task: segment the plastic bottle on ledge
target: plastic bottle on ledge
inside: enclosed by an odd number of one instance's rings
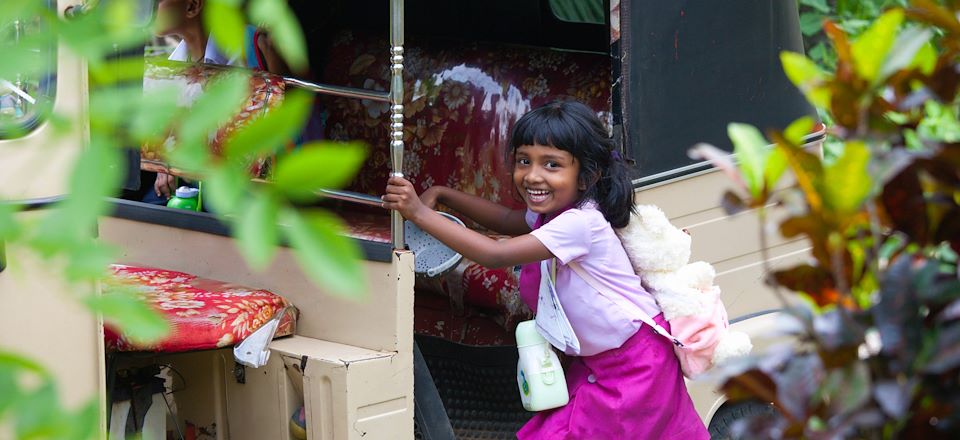
[[[527,411],[540,411],[563,406],[567,404],[569,400],[565,377],[558,357],[550,345],[538,332],[534,320],[530,320],[519,323],[516,330],[516,339],[519,352],[519,358],[517,372],[517,379],[523,406]]]
[[[168,207],[187,210],[199,211],[199,189],[186,186],[181,186],[175,190],[175,196],[170,198],[166,206]]]

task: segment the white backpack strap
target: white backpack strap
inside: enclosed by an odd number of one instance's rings
[[[567,265],[590,286],[599,292],[607,295],[611,295],[610,290],[601,285],[602,284],[587,272],[576,262],[570,262]],[[684,344],[668,332],[645,313],[642,313],[640,317],[641,321],[652,328],[655,332],[671,341],[676,347],[685,348]]]

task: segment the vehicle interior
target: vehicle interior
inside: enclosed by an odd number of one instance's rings
[[[575,98],[595,110],[637,165],[638,202],[658,204],[677,223],[698,237],[693,253],[717,266],[731,317],[772,317],[773,304],[753,290],[762,278],[757,242],[720,243],[735,228],[754,228],[754,223],[741,217],[732,227],[720,205],[724,176],[685,156],[692,138],[707,138],[725,149],[723,127],[733,111],[756,115],[758,124],[777,123],[811,111],[805,103],[780,112],[766,110],[797,98],[751,90],[786,81],[768,65],[780,48],[797,48],[796,6],[746,0],[727,5],[606,0],[503,0],[453,2],[438,0],[289,1],[308,39],[309,71],[285,76],[255,71],[250,78],[250,96],[229,127],[236,127],[274,108],[290,89],[314,92],[313,114],[302,139],[365,142],[369,157],[345,190],[362,196],[328,197],[317,204],[339,215],[362,254],[368,289],[362,301],[338,297],[300,271],[292,249],[282,245],[272,264],[263,271],[250,270],[230,237],[230,226],[208,212],[187,211],[144,202],[157,172],[193,177],[170,166],[156,145],[131,146],[128,178],[111,214],[97,222],[98,238],[119,248],[121,257],[112,265],[113,280],[102,289],[137,289],[175,329],[166,339],[144,346],[90,319],[75,328],[97,326],[97,338],[57,349],[62,353],[98,353],[90,373],[107,403],[108,430],[118,438],[160,426],[164,437],[192,439],[512,438],[529,416],[517,395],[514,327],[533,316],[517,295],[518,268],[490,269],[464,258],[434,277],[415,273],[415,255],[405,248],[397,217],[368,202],[382,192],[389,174],[400,169],[419,191],[442,184],[516,208],[523,207],[508,180],[510,162],[504,151],[512,124],[525,112],[556,99]],[[722,39],[747,36],[766,39],[749,62],[763,65],[754,72],[698,71],[696,59],[706,51],[719,58],[747,51]],[[143,82],[163,80],[201,88],[225,70],[219,66],[193,65],[181,72],[166,67],[148,56]],[[670,29],[698,29],[720,13],[763,24],[761,31],[715,29],[691,42]],[[82,75],[64,70],[82,66],[74,60],[59,67],[57,101],[82,100]],[[780,238],[768,244],[779,262],[803,258],[806,244]],[[710,110],[699,98],[710,85],[704,77],[728,84],[715,98],[716,115],[684,117],[689,112]],[[691,392],[702,416],[708,419],[724,402],[709,388]],[[249,367],[239,361],[265,352],[271,353],[263,366]],[[402,107],[390,101],[398,73],[402,79]],[[251,176],[269,182],[269,157]],[[648,33],[622,26],[627,19],[649,27]],[[263,327],[271,330],[258,346],[251,336]],[[744,320],[760,330],[769,321]],[[402,53],[402,68],[398,71],[392,58]],[[225,133],[210,136],[213,150]],[[57,7],[78,2],[60,0]]]
[[[393,252],[390,215],[382,209],[336,199],[320,203],[344,219],[348,234],[361,244],[370,273],[400,274],[400,282],[371,286],[371,297],[358,303],[339,299],[310,286],[305,277],[290,272],[289,251],[284,250],[266,273],[247,270],[226,236],[226,228],[209,215],[145,204],[137,198],[150,188],[150,172],[180,172],[167,166],[154,148],[141,150],[142,187],[117,201],[116,214],[100,223],[100,237],[124,249],[123,259],[113,269],[121,283],[149,284],[166,317],[178,326],[177,335],[148,348],[139,346],[106,329],[108,395],[113,396],[144,374],[165,377],[177,410],[177,429],[218,438],[287,438],[288,418],[304,405],[308,438],[349,438],[407,428],[429,438],[510,438],[529,416],[516,397],[514,326],[532,315],[516,296],[518,273],[513,269],[488,269],[465,259],[439,276],[418,275],[404,280],[403,259]],[[438,1],[409,1],[405,2],[403,172],[422,190],[435,183],[460,188],[515,206],[521,206],[506,181],[508,163],[503,151],[512,122],[525,112],[551,100],[572,96],[588,103],[609,121],[611,68],[606,13],[594,24],[560,20],[548,1],[468,3],[461,5]],[[249,108],[274,107],[288,87],[318,89],[325,85],[379,92],[390,90],[388,1],[323,4],[292,2],[308,40],[311,71],[292,80],[261,71],[252,76]],[[366,163],[346,190],[378,196],[391,169],[387,102],[319,93],[314,104],[322,115],[321,140],[364,141],[371,149]],[[229,340],[240,336],[189,329],[198,314],[231,323],[246,318],[250,327],[282,312],[268,365],[256,370],[234,363]],[[245,295],[265,295],[261,308],[246,310],[221,294],[239,290]],[[386,378],[414,372],[418,402],[404,394],[404,381],[388,384]],[[148,65],[145,81],[183,75]],[[205,71],[184,81],[208,81],[217,76],[219,67],[193,66]],[[413,372],[397,367],[404,364],[413,344],[418,346]],[[413,427],[412,406],[418,407],[417,424]],[[346,401],[332,404],[342,392]]]

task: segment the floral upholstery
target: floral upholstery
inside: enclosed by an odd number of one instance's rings
[[[212,82],[213,78],[230,70],[222,66],[207,64],[193,64],[171,65],[171,63],[153,64],[148,62],[144,74],[144,92],[168,87],[179,92],[179,104],[186,107],[192,104]],[[281,77],[260,71],[251,71],[249,79],[250,94],[243,106],[230,121],[209,136],[208,142],[213,154],[220,154],[225,142],[234,131],[262,115],[282,102],[285,90],[285,84]],[[157,172],[164,172],[176,175],[183,175],[185,171],[170,167],[165,158],[166,149],[173,145],[174,140],[171,135],[160,144],[146,144],[141,147],[141,169]],[[263,178],[268,175],[271,158],[267,157],[250,158],[250,172],[252,176]]]
[[[171,330],[167,337],[150,345],[139,345],[129,340],[108,325],[105,325],[105,342],[109,351],[132,351],[179,352],[217,348],[231,346],[241,341],[290,304],[286,299],[271,292],[199,277],[177,271],[122,265],[112,265],[113,279],[107,286],[116,285],[131,286],[169,322]],[[291,307],[283,317],[276,333],[277,337],[294,334],[297,311]]]
[[[508,176],[510,163],[504,151],[514,122],[527,111],[559,98],[572,97],[596,110],[601,119],[610,123],[610,58],[604,54],[576,53],[537,48],[491,45],[472,42],[425,40],[409,37],[405,46],[404,61],[404,134],[405,150],[403,171],[420,191],[434,185],[445,185],[513,207],[521,207]],[[387,126],[388,103],[333,97],[323,97],[326,110],[325,130],[327,139],[366,141],[371,148],[367,162],[353,183],[351,189],[370,194],[382,194],[390,166]],[[389,88],[388,43],[382,39],[345,31],[334,42],[322,82],[330,84],[378,90]]]

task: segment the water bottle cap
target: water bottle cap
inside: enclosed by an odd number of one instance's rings
[[[547,342],[539,332],[536,327],[535,320],[529,320],[519,323],[516,329],[516,340],[518,348],[542,344],[547,343]]]
[[[181,198],[196,198],[199,194],[199,189],[186,186],[182,186],[177,188],[175,192],[176,197]]]

